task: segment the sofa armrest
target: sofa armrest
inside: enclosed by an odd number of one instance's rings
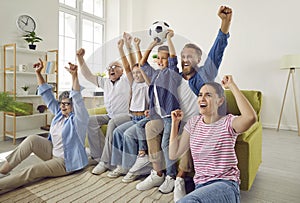
[[[251,136],[253,132],[258,128],[259,128],[260,125],[261,127],[261,123],[257,121],[257,122],[254,123],[249,129],[238,136],[237,141],[242,141],[247,142],[247,139],[248,141],[250,134]]]
[[[103,106],[104,107],[100,107],[88,109],[89,116],[90,115],[94,115],[103,114],[107,114],[106,108]]]

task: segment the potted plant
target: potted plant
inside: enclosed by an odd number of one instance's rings
[[[20,115],[27,115],[31,114],[32,110],[30,105],[27,104],[29,103],[19,102],[14,100],[13,97],[6,92],[0,92],[0,111],[9,112],[13,112]]]
[[[24,91],[25,95],[28,95],[28,92],[29,86],[25,85],[21,87]]]
[[[29,43],[29,49],[33,49],[34,50],[36,49],[36,45],[33,43],[36,43],[41,41],[43,40],[39,37],[38,37],[34,31],[30,32],[26,33],[28,34],[23,35],[24,40]]]

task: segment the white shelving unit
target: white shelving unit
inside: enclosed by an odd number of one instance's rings
[[[4,91],[9,93],[15,100],[33,104],[33,111],[31,115],[25,115],[19,116],[12,112],[4,112],[3,125],[3,139],[5,140],[7,136],[13,139],[13,144],[15,144],[16,139],[26,137],[33,134],[41,134],[49,132],[41,129],[41,126],[46,126],[50,114],[48,112],[44,113],[39,113],[36,109],[37,105],[44,104],[40,96],[36,94],[37,82],[34,70],[31,66],[40,58],[46,62],[51,60],[55,62],[54,74],[52,74],[51,81],[54,86],[55,91],[54,92],[57,99],[58,95],[58,50],[43,51],[39,51],[16,47],[16,44],[7,44],[3,46],[3,66],[4,64],[3,73]],[[29,94],[25,95],[21,87],[25,84],[29,86]],[[19,64],[26,64],[27,68],[25,72],[19,70]],[[48,74],[43,74],[43,75],[48,82]]]

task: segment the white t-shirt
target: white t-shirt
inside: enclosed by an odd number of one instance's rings
[[[50,130],[51,138],[53,146],[52,152],[53,156],[57,157],[64,158],[64,152],[62,140],[62,131],[65,120],[65,118],[64,116],[61,120],[56,123],[54,124],[56,125],[51,126]]]
[[[178,95],[180,107],[181,109],[184,113],[184,118],[182,119],[185,123],[192,117],[196,115],[199,115],[199,108],[197,102],[197,97],[190,88],[187,80],[182,79],[181,82],[181,83],[177,90],[178,91]]]
[[[124,114],[129,114],[130,89],[129,81],[124,73],[120,78],[119,80],[115,81],[115,83],[114,83],[108,78],[98,77],[98,86],[104,89],[104,104],[108,113],[108,115],[111,119],[117,115]]]
[[[148,86],[145,82],[141,83],[136,83],[138,82],[133,81],[132,86],[132,97],[130,105],[130,111],[139,112],[147,110],[149,102],[148,90]]]

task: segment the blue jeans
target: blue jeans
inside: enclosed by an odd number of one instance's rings
[[[162,148],[165,160],[166,168],[166,175],[168,175],[174,178],[176,177],[177,171],[176,160],[170,160],[169,155],[169,144],[171,128],[172,121],[171,117],[165,117],[167,118],[163,118],[164,125],[164,129],[162,139],[161,148]]]
[[[145,138],[143,138],[144,143],[143,143],[141,147],[137,141],[138,137],[137,138],[136,124],[141,120],[143,120],[144,116],[134,116],[131,121],[124,123],[116,128],[113,132],[113,140],[112,155],[111,164],[114,165],[121,165],[125,169],[130,169],[133,164],[135,163],[136,157],[138,153],[138,146],[143,148],[147,149],[147,146]],[[136,139],[124,139],[127,137],[132,137]]]
[[[145,126],[150,120],[150,118],[146,117],[140,120],[140,121],[136,123],[137,127],[136,125],[136,137],[132,137],[132,139],[135,138],[137,138],[138,142],[139,150],[147,150],[148,148],[146,138]],[[131,138],[126,136],[127,140],[128,139]]]
[[[218,203],[239,203],[240,201],[240,192],[238,183],[234,181],[227,180],[223,180],[219,179],[221,180],[217,180],[206,182],[208,183],[200,184],[196,185],[195,190],[187,195],[180,199],[177,203],[193,203],[198,202],[213,203],[217,202]]]

